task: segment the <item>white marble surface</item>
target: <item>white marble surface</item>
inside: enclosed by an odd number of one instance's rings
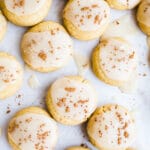
[[[0,44],[0,51],[8,52],[16,57],[20,62],[25,69],[24,82],[22,87],[15,95],[8,99],[0,102],[0,126],[2,130],[2,134],[0,137],[0,149],[5,150],[9,150],[11,149],[7,141],[6,131],[8,122],[15,112],[25,107],[30,106],[39,106],[44,107],[45,103],[45,96],[47,89],[54,80],[59,77],[66,75],[75,75],[79,72],[73,60],[64,68],[58,71],[50,73],[44,74],[29,70],[24,65],[24,63],[20,55],[20,51],[19,46],[21,38],[23,34],[27,29],[27,28],[18,27],[8,22],[8,27],[6,36]],[[133,41],[137,49],[139,57],[139,71],[138,80],[139,82],[137,91],[135,93],[129,94],[122,93],[117,87],[113,87],[105,84],[97,79],[90,69],[83,75],[92,82],[96,89],[99,97],[99,106],[109,103],[117,103],[125,106],[132,111],[135,116],[137,125],[137,139],[133,146],[138,150],[149,150],[150,144],[150,67],[148,61],[149,50],[146,41],[146,36],[140,32]],[[87,136],[85,132],[86,125],[71,127],[64,126],[59,124],[59,138],[56,150],[64,150],[67,146],[78,145],[85,143],[93,150],[95,149],[88,141]],[[53,0],[52,7],[46,19],[44,20],[51,20],[56,21],[62,23],[62,9],[67,1],[61,0]],[[95,40],[86,42],[82,42],[74,39],[74,43],[75,51],[84,55],[90,59],[91,53],[93,49],[97,44],[99,40]],[[33,89],[28,85],[28,80],[33,73],[38,78],[40,85],[37,89]],[[111,10],[112,20],[118,17],[131,12],[121,11],[123,12]],[[12,111],[8,114],[6,113],[9,109]],[[19,102],[22,105],[18,105]]]

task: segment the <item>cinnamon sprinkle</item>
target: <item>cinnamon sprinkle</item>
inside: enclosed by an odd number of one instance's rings
[[[96,4],[92,5],[92,8],[97,8],[98,6],[99,5]]]
[[[0,66],[0,72],[4,71],[4,66]]]
[[[134,50],[133,52],[130,56],[129,54],[129,59],[133,59],[135,54]]]
[[[126,130],[124,133],[124,137],[127,138],[129,137],[129,134]]]
[[[65,90],[69,92],[73,92],[77,89],[76,88],[70,87],[66,87]]]
[[[83,104],[88,102],[88,100],[80,100],[77,102]]]
[[[41,51],[38,55],[44,62],[47,58],[47,56],[44,51]]]
[[[67,106],[65,110],[66,112],[70,112],[70,108]]]
[[[20,0],[19,4],[20,6],[24,6],[25,2],[25,0]]]
[[[85,7],[81,8],[81,11],[85,11],[89,10],[89,7]]]

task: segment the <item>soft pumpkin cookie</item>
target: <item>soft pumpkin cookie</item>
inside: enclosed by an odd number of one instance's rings
[[[38,107],[28,107],[16,113],[14,117],[10,120],[8,128],[8,139],[10,144],[14,150],[53,150],[55,147],[57,141],[58,131],[56,122],[52,119],[46,111]]]
[[[146,34],[150,36],[150,1],[148,0],[143,0],[139,6],[137,13],[137,20],[140,27],[142,31]]]
[[[116,86],[121,86],[130,81],[134,74],[136,74],[137,64],[137,59],[136,52],[132,46],[126,41],[121,38],[113,37],[115,38],[111,38],[105,39],[102,41],[100,43],[96,48],[93,53],[92,61],[93,65],[93,70],[99,79],[103,81],[108,84]]]
[[[21,66],[17,60],[12,56],[6,53],[2,52],[0,52],[0,99],[4,99],[9,97],[13,95],[20,87],[22,82],[23,75],[23,71]]]
[[[110,7],[121,10],[125,10],[132,9],[137,6],[140,2],[142,0],[105,0],[109,3]]]
[[[96,108],[97,102],[97,97],[95,93],[95,91],[88,81],[79,76],[68,76],[66,77],[60,78],[55,81],[50,88],[47,94],[47,106],[49,111],[55,119],[59,122],[63,124],[70,125],[77,125],[82,123],[86,121]]]
[[[136,135],[135,128],[135,123],[133,118],[129,111],[125,108],[121,106],[113,104],[109,105],[106,105],[97,109],[93,115],[90,119],[88,123],[87,130],[87,132],[91,142],[98,148],[102,150],[125,150],[132,144],[135,139]]]
[[[73,146],[66,149],[67,150],[88,150],[90,149],[79,146]]]
[[[89,40],[100,37],[109,23],[110,9],[107,3],[103,0],[91,0],[87,2],[87,0],[69,0],[64,10],[63,16],[64,22],[65,25],[68,30],[72,36],[80,40]]]
[[[31,26],[36,24],[40,22],[45,18],[48,13],[51,3],[52,0],[3,0],[2,3],[2,9],[5,15],[8,19],[9,20],[15,24],[21,26]]]
[[[1,41],[6,31],[7,26],[7,22],[1,11],[0,12],[0,41]]]
[[[59,24],[54,22],[48,21],[47,22],[43,22],[35,26],[28,31],[23,37],[21,44],[21,50],[22,56],[27,65],[33,69],[40,72],[48,72],[56,70],[65,66],[72,57],[73,49],[73,43],[71,39],[64,28]]]

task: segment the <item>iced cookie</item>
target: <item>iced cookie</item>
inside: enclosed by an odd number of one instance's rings
[[[8,139],[10,144],[14,150],[53,150],[55,147],[57,141],[58,131],[56,122],[52,119],[46,111],[38,107],[28,107],[16,113],[14,117],[10,120],[8,128]]]
[[[6,31],[7,26],[7,22],[1,11],[0,12],[0,41],[1,41]]]
[[[137,13],[137,20],[140,27],[142,31],[146,34],[150,36],[150,1],[149,0],[145,0],[144,2],[143,0],[139,6]]]
[[[70,147],[65,150],[88,150],[90,149],[79,146],[72,146],[74,147]]]
[[[115,38],[104,39],[106,40],[101,41],[99,45],[96,48],[93,53],[92,62],[93,70],[99,79],[100,79],[106,83],[111,85],[118,86],[122,86],[126,83],[130,81],[136,74],[137,64],[137,57],[136,52],[132,46],[126,41],[121,38],[117,38],[113,37]]]
[[[21,66],[17,60],[12,56],[6,53],[2,52],[0,52],[0,99],[4,99],[9,97],[13,95],[20,87],[22,82],[23,76],[23,71]]]
[[[68,30],[72,36],[80,40],[91,40],[95,38],[99,38],[101,36],[108,24],[109,23],[110,9],[107,3],[103,0],[91,0],[87,2],[87,0],[69,0],[64,10],[63,16],[64,22],[65,25]]]
[[[133,118],[129,111],[123,107],[121,106],[115,105],[111,104],[113,105],[106,105],[97,109],[93,115],[90,119],[87,126],[87,131],[91,142],[98,148],[102,150],[126,150],[134,141],[136,136],[135,131],[136,131],[135,127],[135,123]]]
[[[40,22],[45,18],[48,13],[51,3],[52,0],[3,0],[2,3],[2,9],[5,15],[8,19],[9,20],[15,24],[21,26],[31,26],[36,24]]]
[[[111,7],[115,9],[123,10],[127,10],[132,9],[137,6],[140,2],[142,0],[105,0],[109,3],[110,7]]]
[[[82,123],[86,121],[96,108],[97,104],[97,97],[95,93],[95,91],[88,81],[79,76],[68,76],[66,77],[60,78],[55,81],[50,88],[47,94],[47,106],[49,111],[55,119],[59,122],[63,124],[70,125],[77,125]]]
[[[73,43],[70,37],[65,30],[60,24],[53,22],[49,21],[47,22],[43,22],[35,26],[28,31],[23,37],[21,44],[21,52],[24,60],[29,67],[37,71],[42,72],[48,72],[56,70],[65,66],[72,57],[73,49]]]

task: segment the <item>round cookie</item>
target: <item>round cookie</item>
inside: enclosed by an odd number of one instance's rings
[[[136,136],[135,132],[136,132],[134,119],[133,118],[129,111],[123,107],[118,105],[113,104],[111,105],[106,105],[97,109],[93,115],[90,119],[87,126],[87,132],[91,142],[98,148],[102,150],[124,150],[130,146],[134,141]]]
[[[108,84],[116,86],[122,86],[129,81],[130,81],[133,76],[136,72],[137,66],[137,58],[136,53],[132,47],[128,42],[120,38],[115,37],[113,38],[106,39],[102,41],[101,41],[99,45],[96,48],[93,53],[92,60],[93,65],[92,63],[94,73],[96,74],[98,78]]]
[[[9,20],[13,23],[20,26],[31,26],[36,24],[40,22],[45,18],[48,13],[49,9],[51,5],[51,1],[53,0],[16,0],[3,0],[2,3],[2,8],[5,15],[8,19]]]
[[[22,82],[23,76],[23,71],[21,66],[17,60],[12,56],[6,53],[2,52],[0,52],[0,99],[4,99],[9,97],[13,95],[20,87]]]
[[[28,31],[23,37],[21,44],[21,50],[22,56],[27,65],[31,68],[37,71],[42,72],[48,72],[56,70],[61,68],[65,66],[69,61],[72,57],[73,49],[73,43],[70,37],[67,33],[65,29],[59,24],[54,22],[48,21],[47,22],[43,22],[35,26]]]
[[[10,144],[14,150],[25,150],[29,149],[46,150],[54,149],[57,141],[58,131],[56,122],[52,119],[46,111],[38,107],[28,107],[16,113],[14,117],[10,120],[8,128],[8,140]]]
[[[46,100],[47,106],[49,111],[55,119],[56,120],[61,123],[67,125],[77,125],[82,123],[86,121],[96,108],[97,104],[97,97],[95,91],[88,81],[79,76],[68,76],[66,77],[60,78],[55,81],[52,85],[48,91],[47,96],[47,102]]]
[[[142,31],[146,34],[150,36],[150,1],[146,0],[144,2],[143,0],[139,6],[137,13],[137,20],[140,27]]]
[[[79,146],[72,146],[74,147],[70,147],[65,150],[88,150],[90,149]]]
[[[135,7],[139,4],[141,0],[105,0],[109,3],[110,7],[111,7],[115,9],[122,10],[126,10],[133,9]]]
[[[7,24],[7,22],[1,11],[0,12],[0,41],[1,41],[3,37],[6,32]]]
[[[64,23],[66,27],[72,36],[80,40],[91,40],[100,37],[106,28],[109,22],[110,10],[110,9],[107,3],[103,0],[96,0],[88,1],[88,3],[87,4],[87,0],[69,0],[64,10],[63,17]]]

